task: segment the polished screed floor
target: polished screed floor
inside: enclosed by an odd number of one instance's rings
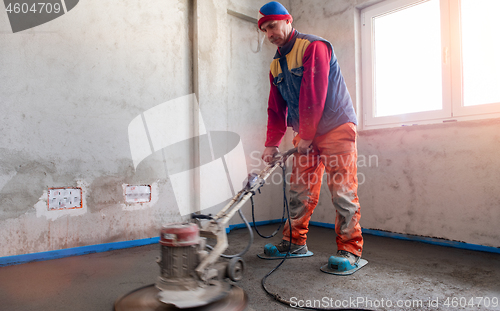
[[[314,253],[313,257],[288,260],[266,280],[268,288],[298,306],[359,308],[375,310],[500,310],[500,254],[478,252],[380,237],[365,234],[365,250],[363,256],[369,264],[351,276],[336,276],[323,273],[319,268],[327,262],[329,256],[336,253],[335,233],[332,229],[311,227],[307,246]],[[0,267],[0,310],[17,311],[67,311],[112,310],[114,301],[122,295],[132,290],[155,282],[159,269],[154,259],[161,254],[157,244],[127,249],[5,267]],[[249,311],[286,310],[290,308],[275,301],[262,290],[261,279],[280,262],[275,260],[262,260],[256,256],[267,242],[277,243],[281,236],[266,240],[256,236],[253,245],[243,257],[246,264],[245,277],[238,284],[249,296]],[[239,228],[228,235],[230,246],[227,253],[236,253],[245,248],[248,239],[248,230]],[[257,228],[264,233],[269,234],[276,229],[276,224]]]

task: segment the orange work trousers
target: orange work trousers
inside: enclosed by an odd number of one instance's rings
[[[306,244],[309,222],[312,214],[318,203],[322,181],[325,170],[328,187],[331,193],[336,215],[335,228],[337,235],[336,239],[338,250],[344,250],[361,257],[363,246],[363,241],[361,229],[359,222],[361,214],[357,190],[358,186],[357,173],[356,125],[352,123],[347,123],[333,129],[329,132],[321,136],[315,137],[312,144],[313,150],[307,154],[294,154],[290,183],[290,200],[289,204],[292,229],[292,243],[300,245]],[[290,237],[290,229],[287,221],[283,231],[283,239],[289,241]],[[296,147],[301,138],[300,134],[295,136],[293,143]]]

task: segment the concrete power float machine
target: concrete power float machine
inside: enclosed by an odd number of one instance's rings
[[[234,284],[242,279],[245,265],[241,257],[250,247],[253,242],[253,235],[251,227],[241,212],[241,208],[264,184],[267,178],[279,167],[285,169],[285,161],[298,150],[294,148],[282,154],[276,154],[271,162],[258,174],[253,173],[248,176],[245,187],[238,192],[224,208],[214,216],[200,215],[193,215],[194,222],[168,224],[162,228],[160,234],[161,257],[156,260],[160,267],[160,273],[155,283],[135,290],[114,301],[114,311],[168,311],[172,310],[209,311],[242,311],[246,309],[248,304],[248,297],[242,289]],[[235,255],[224,255],[223,252],[229,247],[225,227],[229,220],[234,216],[236,212],[240,214],[250,232],[250,241],[245,250]],[[334,273],[340,266],[330,262],[334,256],[329,259],[328,267],[322,267],[323,272],[338,274],[346,274],[341,271]],[[265,286],[265,280],[277,267],[262,279],[263,288],[266,292],[280,302],[290,305],[288,301],[282,299],[279,295],[270,293]],[[206,244],[206,238],[216,239],[216,245],[212,247]],[[355,271],[367,263],[362,259]],[[267,244],[266,249],[273,245]],[[263,253],[258,256],[264,258]],[[283,260],[289,256],[282,256]]]

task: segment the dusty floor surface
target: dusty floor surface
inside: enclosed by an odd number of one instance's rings
[[[315,304],[320,307],[339,307],[362,308],[374,310],[500,310],[500,255],[451,248],[365,235],[365,249],[363,257],[369,261],[368,265],[351,276],[336,276],[322,273],[319,269],[336,250],[334,230],[311,226],[308,242],[309,249],[315,253],[313,257],[288,260],[267,280],[268,288],[298,305]],[[150,245],[140,247],[6,267],[0,267],[0,310],[30,310],[65,311],[112,310],[114,300],[133,289],[153,283],[159,272],[155,259],[159,254],[159,245]],[[261,288],[261,278],[277,265],[279,261],[263,260],[256,256],[266,243],[279,241],[280,237],[265,240],[256,236],[253,245],[244,257],[246,264],[245,278],[237,284],[249,295],[249,311],[272,310],[290,310],[290,308],[274,301]],[[229,248],[227,253],[237,252],[246,246],[248,234],[247,229],[233,230],[229,235]],[[272,232],[276,225],[257,228],[267,234]]]

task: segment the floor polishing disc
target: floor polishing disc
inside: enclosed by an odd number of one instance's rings
[[[236,286],[232,286],[228,294],[223,298],[205,305],[186,309],[181,309],[174,306],[165,304],[159,301],[157,296],[160,291],[152,284],[133,291],[120,298],[114,303],[114,311],[169,311],[173,310],[206,311],[244,311],[248,303],[248,298],[245,292],[240,288]]]

